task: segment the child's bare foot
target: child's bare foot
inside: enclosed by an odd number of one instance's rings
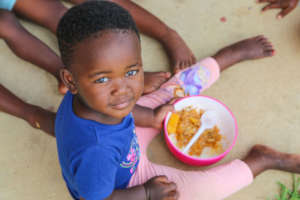
[[[63,95],[67,93],[68,89],[65,85],[60,79],[58,83],[59,84],[58,89],[61,95],[62,94]]]
[[[31,106],[27,111],[26,118],[25,120],[33,127],[44,131],[50,135],[54,137],[55,137],[54,129],[55,119],[56,114],[52,112],[46,110],[36,106]]]
[[[255,37],[243,40],[220,50],[215,56],[213,56],[217,61],[220,66],[221,70],[221,71],[236,63],[247,60],[256,59],[272,56],[274,55],[275,51],[272,45],[268,40],[267,38],[261,35]]]
[[[170,29],[168,33],[162,40],[161,38],[162,43],[168,54],[170,58],[171,63],[173,72],[176,73],[190,66],[196,62],[196,58],[192,52],[188,47],[183,40],[178,34],[176,31]]]
[[[170,72],[145,72],[144,79],[145,86],[144,87],[144,94],[152,92],[156,90],[165,82],[170,78],[171,74]]]
[[[249,166],[252,171],[254,176],[255,176],[264,171],[268,169],[273,169],[285,171],[295,173],[300,173],[300,155],[296,154],[292,154],[284,153],[277,151],[267,146],[261,145],[255,145],[251,150],[244,160]]]

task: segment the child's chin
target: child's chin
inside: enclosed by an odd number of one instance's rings
[[[128,115],[132,110],[133,109],[129,109],[122,111],[118,111],[115,113],[113,113],[114,117],[120,119],[122,119]]]

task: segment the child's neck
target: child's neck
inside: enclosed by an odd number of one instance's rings
[[[84,103],[76,96],[74,96],[73,103],[73,112],[79,117],[85,119],[92,120],[98,122],[102,124],[109,124],[113,125],[114,124],[118,124],[122,122],[122,119],[115,118],[101,113],[95,111],[90,108]]]

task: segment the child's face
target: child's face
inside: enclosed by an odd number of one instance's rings
[[[72,58],[72,64],[69,66],[70,72],[66,71],[62,73],[63,78],[67,83],[70,90],[73,94],[77,94],[88,109],[98,113],[103,116],[121,119],[131,112],[136,102],[143,92],[144,82],[144,74],[142,66],[141,51],[140,42],[136,34],[130,31],[120,32],[106,31],[99,36],[86,39],[75,46]]]

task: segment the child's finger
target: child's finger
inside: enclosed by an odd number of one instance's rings
[[[289,7],[287,8],[282,10],[277,16],[278,20],[279,19],[284,17],[291,12],[294,8],[293,7]]]
[[[173,105],[172,104],[168,104],[164,107],[164,111],[171,112],[175,112],[175,109]],[[166,113],[165,112],[165,114],[166,114]]]
[[[173,191],[177,191],[177,185],[173,182],[169,182],[168,185],[167,191],[168,193]]]
[[[271,9],[281,8],[280,4],[278,3],[271,3],[269,4],[262,9],[263,12],[268,10]]]
[[[168,197],[167,199],[170,200],[177,200],[179,197],[179,193],[176,189],[176,191],[173,191],[169,192]]]

